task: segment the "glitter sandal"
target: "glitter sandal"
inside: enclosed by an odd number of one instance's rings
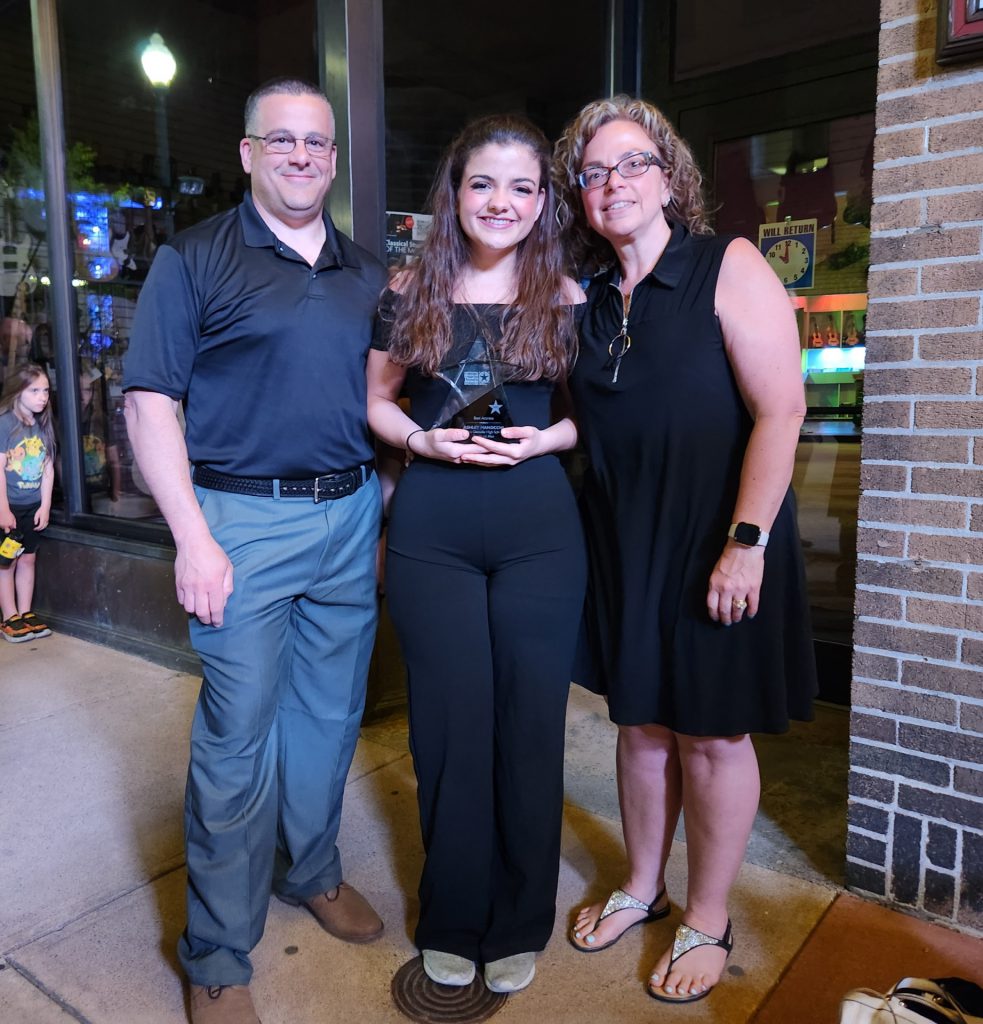
[[[663,919],[671,913],[671,906],[667,900],[666,905],[660,909],[655,908],[667,894],[664,886],[650,905],[646,904],[620,888],[615,889],[609,897],[591,932],[581,941],[578,933],[575,929],[569,937],[569,941],[577,950],[587,953],[599,952],[609,948],[621,939],[626,932],[637,925]],[[593,945],[590,941],[593,936],[593,932],[604,919],[618,912],[629,909],[644,912],[646,916],[628,926],[614,938],[600,945]]]
[[[678,925],[675,933],[671,956],[665,975],[667,979],[675,964],[685,955],[695,949],[704,946],[710,946],[723,948],[728,957],[733,948],[732,924],[729,919],[723,938],[716,938],[684,924]],[[696,993],[688,993],[682,996],[673,996],[665,994],[662,985],[657,986],[661,992],[653,988],[650,979],[648,994],[657,1000],[669,1003],[685,1003],[694,1002],[706,997],[716,985],[711,985],[704,991]]]

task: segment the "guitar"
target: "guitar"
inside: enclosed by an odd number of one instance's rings
[[[23,319],[26,309],[26,286],[23,281],[18,286],[9,317],[0,318],[0,334],[7,345],[4,384],[14,376],[20,367],[30,360],[30,345],[33,334],[31,327]]]
[[[16,295],[19,287],[26,283],[28,273],[35,254],[35,245],[29,238],[21,242],[14,242],[4,239],[0,245],[0,297],[9,298]]]
[[[846,333],[842,343],[844,347],[853,347],[862,343],[856,323],[855,319],[852,315],[847,319],[846,329]]]
[[[26,283],[32,288],[37,281],[34,277],[29,281],[28,275],[40,244],[40,238],[33,238],[30,234],[25,232],[19,205],[8,192],[2,194],[2,225],[0,225],[0,297],[10,298],[16,295],[20,286]]]

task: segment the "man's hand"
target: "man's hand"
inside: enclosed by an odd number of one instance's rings
[[[233,590],[233,566],[222,548],[209,536],[180,544],[175,562],[175,578],[177,599],[187,612],[194,615],[205,625],[222,626],[225,606]]]

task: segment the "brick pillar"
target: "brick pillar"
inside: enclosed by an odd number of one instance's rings
[[[983,316],[983,60],[942,68],[935,63],[936,0],[882,0],[862,455],[855,638],[847,878],[850,887],[944,921],[968,932],[983,934]]]

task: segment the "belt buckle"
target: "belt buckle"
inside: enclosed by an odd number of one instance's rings
[[[323,501],[351,495],[356,492],[361,484],[359,478],[360,474],[358,469],[340,473],[328,474],[322,477],[315,477],[313,484],[314,503],[319,503]],[[325,493],[321,494],[322,487],[321,480],[325,481],[322,488]]]

